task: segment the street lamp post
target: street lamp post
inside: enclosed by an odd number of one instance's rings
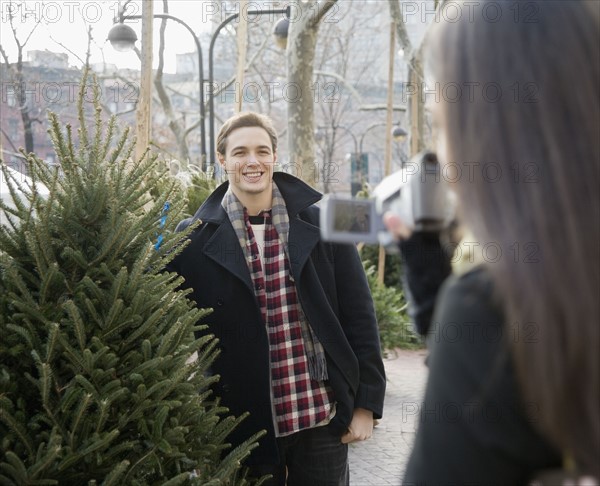
[[[384,170],[384,177],[388,176],[391,167],[391,142],[390,137],[394,140],[400,142],[406,139],[407,133],[398,123],[391,131],[387,133],[386,140],[386,166]],[[378,262],[378,282],[382,285],[384,281],[386,253],[384,248],[381,244],[379,247]],[[388,117],[388,121],[376,123],[368,127],[363,133],[360,140],[360,150],[362,153],[362,146],[365,135],[372,129],[381,126],[389,127],[391,124],[391,117]],[[388,98],[388,106],[392,105],[391,104]],[[390,45],[393,45],[393,37]],[[393,73],[389,73],[391,78]]]
[[[351,196],[355,197],[362,188],[364,180],[368,178],[368,154],[363,154],[361,149],[359,149],[359,142],[357,138],[351,130],[344,126],[339,125],[334,128],[340,128],[350,135],[354,144],[354,151],[350,155],[351,192]]]
[[[369,155],[363,151],[363,145],[364,139],[368,132],[375,128],[387,125],[387,122],[379,122],[369,126],[362,134],[359,140],[356,136],[350,129],[342,125],[336,125],[332,127],[318,127],[318,131],[315,132],[316,136],[322,136],[321,130],[331,128],[334,130],[341,129],[351,136],[354,146],[354,151],[345,157],[350,161],[351,183],[351,194],[353,197],[362,189],[363,177],[368,177],[369,165]],[[394,140],[400,142],[406,138],[407,132],[397,124],[393,129],[391,135]]]
[[[194,39],[198,55],[199,77],[199,108],[200,118],[199,122],[200,130],[201,154],[201,166],[204,168],[207,153],[205,139],[206,139],[205,128],[204,81],[203,62],[202,50],[199,38],[196,35],[191,27],[179,18],[168,14],[153,14],[153,18],[173,20],[177,22],[188,30]],[[125,19],[121,11],[119,22],[113,26],[108,35],[108,39],[117,50],[123,51],[131,49],[137,40],[137,36],[134,31],[130,26],[124,24]],[[134,20],[143,18],[139,15],[129,15],[125,18]]]
[[[339,128],[343,130],[348,134],[350,135],[353,141],[354,145],[354,152],[357,153],[358,151],[358,142],[357,138],[351,130],[346,127],[341,125],[337,125],[335,128]]]
[[[361,135],[357,152],[353,159],[354,164],[353,166],[358,178],[364,172],[368,173],[369,155],[363,151],[363,142],[366,135],[372,129],[383,126],[387,126],[387,122],[379,122],[368,127]],[[392,139],[400,141],[403,137],[405,138],[407,133],[398,124],[392,131]],[[353,196],[361,189],[362,181],[357,180],[352,182],[352,194]]]
[[[329,177],[331,173],[333,162],[332,157],[336,144],[336,133],[337,129],[342,129],[352,138],[354,146],[354,151],[346,155],[346,161],[350,160],[351,166],[351,192],[352,196],[356,195],[361,185],[359,182],[359,188],[355,190],[356,184],[355,170],[358,158],[358,139],[350,129],[342,125],[335,125],[331,126],[318,126],[315,132],[315,139],[322,151],[324,156],[322,172],[323,189],[326,194],[329,190]],[[327,139],[325,148],[321,147],[320,140]],[[330,139],[326,134],[331,128],[332,134]]]
[[[217,37],[224,27],[238,18],[240,14],[236,13],[226,18],[217,28],[211,38],[209,50],[209,74],[208,81],[210,88],[209,99],[209,138],[210,166],[214,170],[216,163],[215,140],[214,88],[214,48]],[[199,68],[200,122],[202,164],[204,168],[207,157],[206,137],[205,128],[204,78],[201,42],[190,26],[180,19],[169,14],[154,14],[154,18],[174,20],[186,28],[193,36],[197,51]],[[119,15],[119,23],[115,24],[108,35],[108,39],[115,48],[120,51],[131,49],[137,40],[137,36],[131,27],[124,24],[124,19],[140,19],[141,15],[124,15],[122,9]],[[291,12],[290,6],[283,9],[247,10],[246,15],[281,14],[285,14],[288,19]]]
[[[396,125],[392,131],[392,138],[397,141],[402,141],[407,137],[407,132],[398,125]],[[359,150],[362,154],[363,150],[363,142],[366,135],[369,131],[377,127],[388,125],[386,122],[379,122],[374,124],[373,124],[366,129],[361,136],[359,146]]]

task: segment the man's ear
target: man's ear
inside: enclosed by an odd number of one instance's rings
[[[222,154],[218,152],[217,153],[217,158],[220,164],[223,165],[225,164],[225,156]]]

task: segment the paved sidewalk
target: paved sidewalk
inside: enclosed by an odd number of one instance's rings
[[[349,453],[350,467],[350,486],[385,486],[390,485],[399,486],[413,442],[418,421],[418,415],[427,375],[427,369],[424,363],[426,350],[397,350],[395,354],[391,353],[384,361],[387,377],[387,386],[383,418],[375,428],[372,440],[350,445]]]

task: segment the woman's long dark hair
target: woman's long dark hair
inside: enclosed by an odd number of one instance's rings
[[[600,177],[600,1],[558,1],[514,2],[483,1],[464,8],[458,21],[455,11],[440,15],[428,38],[429,57],[437,86],[429,86],[428,97],[439,96],[441,120],[447,143],[448,164],[456,164],[452,172],[464,222],[487,252],[483,254],[504,307],[518,376],[525,400],[536,405],[539,429],[582,470],[598,474],[600,451],[600,257]]]

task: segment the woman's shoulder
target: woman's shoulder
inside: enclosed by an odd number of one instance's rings
[[[446,321],[450,320],[454,321],[466,319],[470,322],[475,321],[484,321],[501,325],[503,320],[503,314],[501,299],[497,292],[490,271],[484,265],[479,265],[464,273],[450,276],[441,287],[436,306],[435,318],[441,319],[445,316],[451,316],[442,320]]]
[[[467,292],[469,293],[474,292],[478,293],[482,296],[489,296],[491,297],[493,289],[493,279],[490,271],[485,265],[478,265],[463,273],[457,274],[452,274],[445,283],[442,290],[454,292],[458,293]]]
[[[484,369],[494,368],[494,362],[501,356],[506,359],[508,353],[512,330],[506,321],[500,298],[496,294],[494,283],[488,269],[481,265],[463,274],[449,277],[440,290],[427,339],[430,350],[430,365],[438,360],[451,362],[459,374],[470,368],[477,374],[484,373]]]

